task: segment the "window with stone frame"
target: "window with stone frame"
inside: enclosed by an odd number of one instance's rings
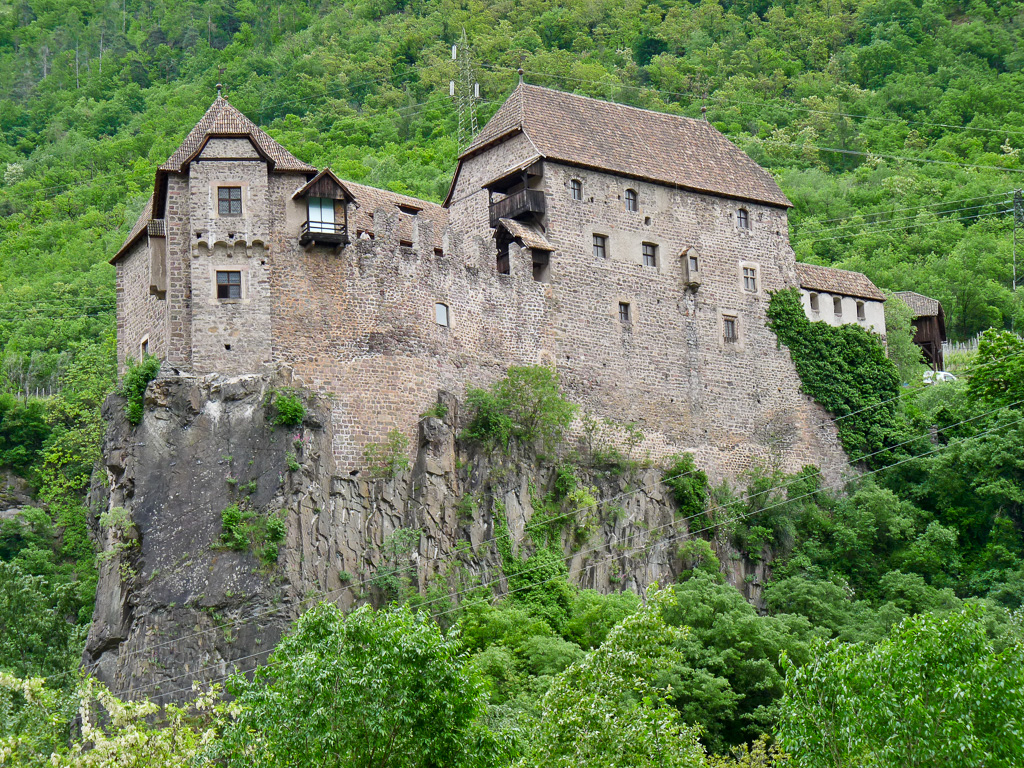
[[[841,317],[843,313],[842,310],[842,299],[839,297],[833,297],[833,305],[834,313],[836,317]]]
[[[740,208],[737,213],[738,219],[738,226],[742,229],[749,229],[749,215],[747,210],[743,208]]]
[[[814,312],[819,312],[820,308],[819,298],[819,294],[811,292],[809,296],[810,309]]]
[[[618,306],[619,316],[620,323],[627,324],[631,323],[630,304],[627,302],[619,302]]]
[[[738,318],[734,316],[723,316],[723,333],[724,341],[731,343],[734,343],[738,341]]]
[[[649,267],[657,267],[657,255],[658,247],[655,243],[644,242],[642,245],[642,257],[643,265]]]
[[[583,198],[583,187],[582,182],[578,179],[572,179],[570,182],[570,186],[571,198],[576,201],[581,201]]]
[[[756,268],[750,267],[742,267],[743,289],[748,292],[757,293],[757,273]]]
[[[218,216],[242,216],[242,206],[241,187],[218,187]]]
[[[216,276],[216,290],[218,299],[242,299],[241,286],[241,271],[217,271]]]
[[[866,320],[866,316],[865,305],[863,301],[857,301],[856,304],[857,319],[860,321]]]
[[[450,327],[450,320],[449,307],[445,304],[439,302],[435,304],[435,316],[436,322],[439,326]]]
[[[638,204],[638,194],[636,190],[632,189],[627,189],[625,192],[625,206],[627,211],[633,212],[637,212],[639,207]]]
[[[688,256],[688,268],[691,274],[699,271],[699,264],[698,257],[691,252]]]
[[[607,236],[599,234],[593,234],[593,254],[596,259],[606,259],[608,255]]]

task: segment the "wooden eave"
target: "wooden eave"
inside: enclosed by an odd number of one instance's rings
[[[341,191],[346,202],[355,202],[355,199],[343,182],[328,168],[324,168],[292,195],[292,199],[297,199],[306,196],[311,188],[318,182],[325,177],[330,179]]]

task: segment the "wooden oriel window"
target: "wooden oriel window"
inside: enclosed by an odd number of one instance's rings
[[[242,216],[242,206],[241,187],[218,187],[218,216]]]
[[[732,343],[738,341],[738,321],[736,317],[727,316],[723,318],[723,331],[724,341]]]
[[[749,229],[749,217],[747,209],[740,208],[738,211],[738,226],[743,229]]]
[[[748,267],[743,267],[743,287],[745,291],[752,292],[757,292],[757,282],[756,269]]]
[[[638,193],[632,189],[627,189],[625,192],[625,206],[627,211],[634,212],[638,212]]]
[[[603,259],[607,258],[607,236],[598,234],[593,234],[593,254],[596,259]]]
[[[241,299],[241,271],[217,271],[216,276],[217,299]]]
[[[576,201],[581,201],[583,197],[583,186],[581,181],[577,179],[572,179],[570,182],[570,186],[571,198]]]
[[[657,253],[658,247],[655,243],[644,242],[642,245],[642,255],[643,265],[649,267],[657,267]]]
[[[619,319],[621,323],[626,324],[631,323],[630,304],[627,302],[619,302],[618,309],[619,307]]]

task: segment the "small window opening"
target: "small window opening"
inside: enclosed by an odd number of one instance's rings
[[[230,351],[231,349],[231,345],[229,344],[225,344],[224,347],[226,351]]]
[[[738,211],[738,226],[743,229],[749,229],[749,218],[747,209],[740,208]]]
[[[410,248],[414,245],[413,244],[411,240],[400,240],[400,246]]]
[[[607,236],[597,234],[593,234],[593,254],[596,259],[607,259]]]
[[[436,248],[436,246],[433,250],[434,256],[438,257],[442,257],[444,255],[443,253],[443,249],[441,248]]]
[[[148,337],[141,340],[140,347],[140,352],[142,357],[148,356],[149,352],[149,341]]]
[[[863,301],[857,301],[856,306],[857,315],[857,319],[861,321],[866,320],[865,305]]]
[[[218,212],[219,216],[241,216],[242,212],[241,191],[241,187],[218,187]]]
[[[840,297],[833,297],[833,303],[834,313],[836,317],[842,317],[842,301]]]
[[[577,179],[572,179],[570,183],[571,200],[580,201],[583,199],[583,186],[581,181]]]
[[[496,261],[496,267],[498,274],[510,275],[510,260],[508,243],[499,246]]]
[[[657,267],[657,245],[652,243],[644,242],[642,245],[642,253],[643,265],[649,267]]]
[[[819,312],[820,307],[819,302],[819,295],[816,293],[809,293],[809,299],[810,307],[813,312]]]
[[[688,267],[690,272],[693,273],[699,271],[699,264],[698,257],[694,255],[688,255]]]
[[[532,250],[533,260],[532,266],[533,274],[533,279],[538,282],[546,283],[550,283],[550,254],[542,251]]]
[[[627,211],[634,212],[638,212],[638,195],[636,191],[632,189],[627,189],[625,192],[625,206]]]
[[[736,317],[723,317],[723,335],[726,342],[735,343],[738,339],[738,322]]]
[[[745,291],[752,292],[757,292],[757,282],[756,271],[754,268],[744,267],[742,271],[743,273],[743,286]]]
[[[217,299],[241,299],[241,271],[217,271],[216,276]]]
[[[626,324],[631,323],[630,304],[626,302],[619,302],[619,319],[621,323]]]
[[[445,327],[450,327],[449,312],[449,307],[443,303],[435,303],[435,318],[438,325]]]

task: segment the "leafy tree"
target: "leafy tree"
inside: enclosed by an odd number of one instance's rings
[[[913,340],[916,330],[912,324],[913,312],[899,297],[889,293],[886,297],[884,308],[885,318],[886,352],[889,359],[896,365],[902,381],[916,385],[920,384],[921,375],[925,368],[922,350]]]
[[[479,676],[467,665],[456,630],[444,635],[426,616],[414,614],[407,605],[375,612],[367,605],[345,616],[333,605],[323,603],[303,615],[251,681],[242,676],[232,677],[227,688],[237,698],[238,716],[226,732],[223,751],[228,765],[302,766],[488,766],[499,758],[499,745],[483,726],[484,694]]]
[[[778,731],[780,745],[800,765],[809,768],[841,766],[1013,766],[1024,760],[1024,645],[1020,633],[998,653],[987,635],[982,612],[976,606],[942,615],[923,615],[904,620],[888,638],[873,646],[829,642],[816,647],[812,661],[800,667],[787,659],[786,685]]]

